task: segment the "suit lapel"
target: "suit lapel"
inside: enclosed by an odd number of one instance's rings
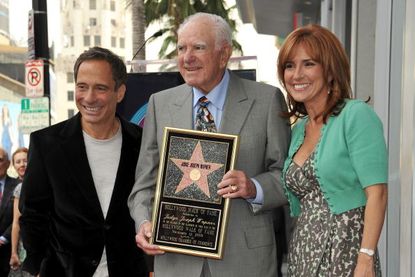
[[[15,187],[13,184],[14,180],[8,176],[6,176],[5,181],[2,197],[1,202],[0,209],[0,213],[3,217],[4,214],[3,210],[4,210],[7,205],[7,204],[13,193]]]
[[[63,139],[62,148],[67,158],[68,164],[67,170],[71,172],[73,178],[77,181],[74,185],[78,186],[80,190],[91,205],[91,209],[96,213],[103,215],[95,187],[86,152],[80,120],[81,117],[79,113],[67,122],[67,124],[61,133]]]
[[[250,111],[253,104],[253,100],[250,100],[247,96],[242,81],[237,77],[234,74],[230,73],[230,78],[228,90],[221,122],[221,126],[219,132],[230,134],[239,134],[241,130]]]
[[[192,107],[193,103],[192,102],[193,96],[191,86],[183,85],[178,88],[178,96],[169,104],[169,109],[170,117],[172,121],[171,126],[167,125],[169,127],[174,127],[188,129],[193,129],[193,118]]]

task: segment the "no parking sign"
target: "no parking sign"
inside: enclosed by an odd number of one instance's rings
[[[42,97],[44,94],[43,75],[44,65],[43,60],[30,60],[26,62],[25,67],[25,75],[26,93],[26,97]]]

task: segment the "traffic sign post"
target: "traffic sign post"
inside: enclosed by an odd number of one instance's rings
[[[50,88],[49,67],[50,63],[49,59],[50,57],[49,53],[48,40],[47,5],[47,0],[32,0],[32,6],[33,10],[29,12],[28,31],[28,54],[30,61],[28,62],[37,62],[26,68],[26,96],[31,98],[34,97],[40,97],[44,96],[50,98]],[[50,111],[50,101],[48,100],[48,106],[47,110]],[[48,116],[48,127],[50,124],[50,113]],[[42,65],[39,65],[41,61]],[[40,118],[40,115],[36,116]]]
[[[49,97],[41,97],[39,98],[23,98],[21,101],[21,112],[19,122],[20,120],[20,128],[23,134],[29,134],[32,132],[49,126]]]
[[[40,97],[44,96],[44,64],[43,60],[31,60],[26,62],[25,67],[25,71],[26,97]]]

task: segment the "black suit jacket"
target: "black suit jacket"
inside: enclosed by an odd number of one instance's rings
[[[109,276],[147,276],[144,255],[136,245],[134,223],[129,214],[127,198],[134,183],[135,169],[141,141],[141,131],[139,127],[121,119],[122,133],[122,144],[120,160],[111,200],[106,219],[103,216],[87,157],[80,121],[82,115],[78,113],[75,117],[31,134],[27,169],[23,184],[20,205],[22,213],[20,220],[22,237],[27,253],[23,268],[33,274],[40,272],[42,277],[53,277],[60,276],[75,277],[92,276],[100,260],[105,245],[106,249]]]
[[[10,262],[11,248],[11,233],[13,217],[13,192],[16,186],[19,182],[18,180],[10,177],[6,176],[1,203],[0,204],[0,236],[4,236],[8,241],[8,243],[0,247],[0,272],[5,272],[10,269],[9,260]]]

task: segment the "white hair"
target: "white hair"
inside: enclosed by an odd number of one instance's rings
[[[199,12],[189,16],[183,22],[178,29],[178,35],[185,26],[189,23],[195,22],[199,20],[206,20],[211,23],[214,30],[215,38],[215,44],[216,48],[221,48],[224,42],[225,43],[232,47],[232,31],[228,23],[221,17],[217,15],[208,13]]]

